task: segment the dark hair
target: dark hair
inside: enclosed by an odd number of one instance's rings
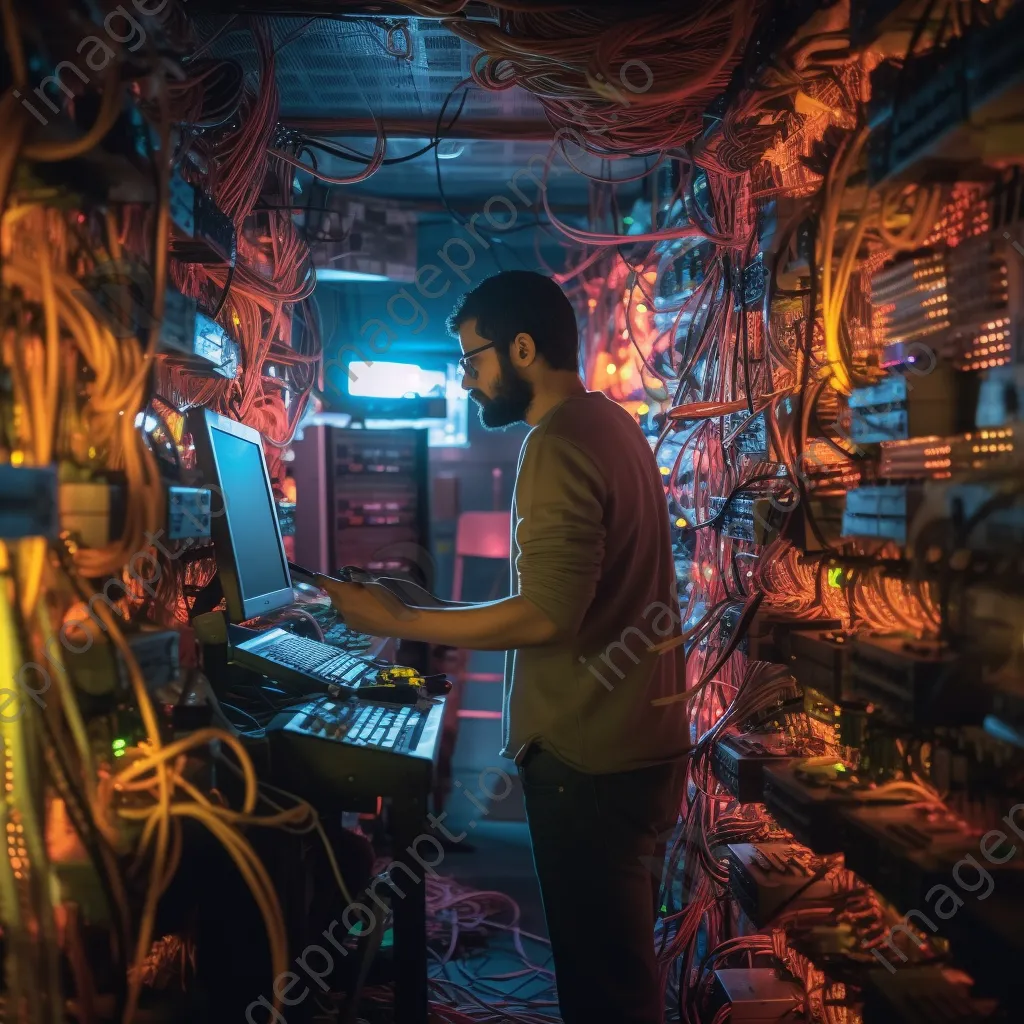
[[[476,331],[480,336],[507,348],[519,333],[528,333],[534,340],[537,351],[552,369],[577,371],[579,362],[579,346],[578,329],[573,307],[562,290],[552,279],[532,271],[505,271],[487,279],[460,297],[447,321],[448,332],[457,337],[459,327],[471,319],[476,319]]]

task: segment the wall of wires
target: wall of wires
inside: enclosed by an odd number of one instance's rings
[[[196,664],[195,641],[186,624],[193,598],[213,574],[209,534],[209,492],[199,496],[183,412],[202,404],[257,428],[266,436],[268,462],[277,485],[284,483],[282,458],[319,378],[321,347],[309,252],[289,213],[295,171],[289,148],[276,149],[277,111],[273,41],[260,18],[249,22],[261,63],[253,80],[235,62],[206,56],[180,3],[141,6],[119,22],[113,5],[91,6],[94,22],[72,5],[30,5],[4,0],[1,9],[6,57],[0,156],[0,478],[0,676],[14,682],[0,729],[5,781],[0,819],[8,843],[0,864],[4,1016],[14,1021],[134,1019],[161,954],[156,912],[179,867],[185,829],[195,825],[207,831],[245,879],[266,928],[266,947],[276,975],[287,967],[285,920],[278,894],[245,826],[307,832],[320,828],[315,811],[300,799],[266,813],[250,754],[227,719],[178,736],[157,691]],[[195,774],[214,744],[241,779],[237,802],[214,797]],[[186,529],[177,499],[191,512]]]
[[[461,114],[457,90],[524,88],[538,98],[557,138],[551,152],[591,177],[588,227],[564,224],[541,188],[537,213],[580,257],[557,276],[580,305],[588,383],[626,406],[646,431],[664,477],[687,654],[678,699],[689,703],[693,752],[663,889],[657,938],[667,1004],[682,1022],[793,1018],[837,1024],[902,1020],[898,1007],[926,993],[965,1020],[1009,1020],[1021,983],[1001,966],[1020,946],[1020,865],[1003,851],[1019,836],[1024,731],[1021,576],[1024,530],[1015,421],[1020,418],[1024,224],[1018,74],[1021,4],[948,0],[901,4],[660,4],[636,13],[503,2],[472,18],[465,0],[408,2],[410,16],[438,20],[480,51],[440,111],[427,154]],[[161,949],[157,911],[180,866],[186,827],[202,827],[241,873],[262,919],[273,974],[287,970],[285,908],[245,826],[325,835],[308,803],[266,795],[236,721],[220,708],[211,724],[177,737],[157,692],[197,666],[197,643],[187,623],[215,572],[184,412],[204,405],[261,431],[274,484],[285,494],[285,453],[320,382],[322,348],[309,247],[293,200],[298,173],[344,188],[388,163],[385,127],[374,114],[375,148],[351,177],[330,177],[316,167],[334,118],[281,125],[274,62],[282,44],[263,17],[246,18],[258,59],[254,75],[195,37],[184,4],[170,0],[121,42],[107,26],[113,3],[80,8],[0,0],[5,55],[0,168],[0,677],[16,681],[0,708],[5,855],[0,858],[4,1014],[19,1021],[137,1019]],[[430,890],[434,936],[452,952],[459,932],[483,933],[506,902],[444,883]],[[442,972],[433,986],[450,1020],[494,1019],[476,991]],[[616,161],[648,156],[644,201],[620,209]],[[986,903],[948,881],[979,850],[999,898]],[[196,778],[213,744],[237,789],[214,797]],[[542,1019],[545,1000],[522,999],[505,1008],[519,1019]],[[936,885],[961,901],[954,915],[935,908]],[[258,731],[267,709],[239,711]]]
[[[694,751],[663,892],[659,939],[667,1002],[683,1022],[722,1021],[777,1007],[771,1018],[837,1022],[905,1020],[898,1003],[915,986],[930,985],[969,1019],[1002,1019],[1015,984],[968,951],[998,944],[988,923],[954,929],[902,915],[928,908],[911,847],[927,848],[935,882],[1010,811],[1021,776],[1019,718],[1019,657],[1007,647],[978,673],[970,654],[985,646],[980,618],[956,620],[953,610],[990,560],[986,541],[957,527],[957,501],[974,487],[979,501],[963,514],[980,530],[997,505],[1020,524],[1011,407],[985,414],[975,395],[1019,373],[1010,324],[1019,312],[1018,268],[1006,248],[1020,233],[1017,176],[961,157],[936,170],[925,155],[898,174],[878,174],[873,163],[891,145],[885,113],[900,105],[901,67],[994,31],[1010,9],[939,3],[873,19],[867,5],[834,5],[782,30],[783,17],[760,26],[715,110],[687,140],[623,138],[623,152],[660,152],[666,159],[649,175],[649,201],[626,213],[605,202],[586,240],[599,249],[576,277],[584,320],[588,382],[628,408],[648,434],[664,477],[688,656],[681,698],[689,702]],[[1018,585],[1003,575],[987,612],[1015,637],[1023,623],[994,609]],[[901,391],[872,406],[876,388]],[[997,882],[1010,897],[1012,869]]]

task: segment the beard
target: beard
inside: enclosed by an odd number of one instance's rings
[[[490,430],[499,430],[523,421],[534,396],[533,386],[517,374],[511,365],[502,366],[502,371],[496,387],[494,397],[490,397],[476,390],[470,390],[470,397],[479,405],[479,419],[484,428]]]

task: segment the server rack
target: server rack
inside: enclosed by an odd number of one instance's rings
[[[355,565],[381,575],[405,577],[428,584],[431,566],[427,431],[420,429],[367,429],[321,426],[308,429],[302,442],[296,445],[296,552],[299,563],[333,574],[346,565]]]

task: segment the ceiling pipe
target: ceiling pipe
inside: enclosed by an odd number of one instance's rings
[[[454,16],[449,14],[428,14],[421,10],[413,12],[408,5],[390,0],[318,0],[309,3],[303,0],[205,0],[203,15],[252,14],[289,17],[314,17],[377,18],[382,16],[405,17],[439,20]],[[495,14],[491,6],[481,0],[470,0],[457,16],[474,20],[495,22]],[[539,11],[573,9],[574,5],[560,0],[517,0],[520,6],[530,5]],[[599,6],[620,4],[623,0],[590,0]]]
[[[443,132],[445,140],[538,141],[551,141],[555,131],[547,121],[533,119],[462,119],[450,128],[445,127]],[[282,115],[279,119],[281,124],[309,135],[326,137],[338,136],[376,137],[377,131],[374,121],[369,118],[333,118]],[[405,138],[427,140],[433,138],[437,129],[437,118],[384,118],[382,122],[386,136],[390,139]]]

